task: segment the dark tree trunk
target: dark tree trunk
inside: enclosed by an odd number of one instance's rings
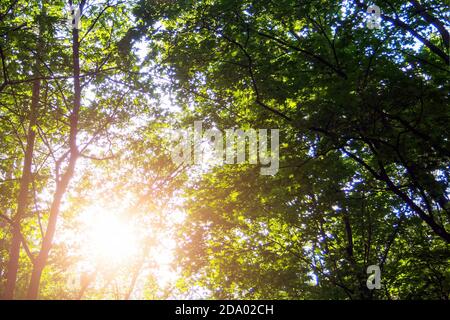
[[[34,146],[36,137],[35,127],[37,123],[38,108],[39,102],[40,88],[41,84],[39,79],[33,82],[32,99],[29,118],[29,126],[27,136],[27,141],[19,193],[18,200],[18,205],[16,213],[13,219],[12,232],[12,241],[9,253],[9,259],[7,267],[7,280],[5,289],[3,299],[13,299],[15,289],[17,274],[19,266],[20,251],[22,239],[20,227],[21,227],[21,222],[27,211],[29,200],[30,185],[32,181],[32,167]]]
[[[56,229],[57,221],[60,210],[60,206],[74,172],[79,153],[77,145],[78,122],[81,103],[80,67],[79,60],[79,29],[73,28],[72,48],[73,52],[74,95],[73,108],[70,118],[70,128],[69,145],[70,151],[69,162],[66,170],[57,184],[52,204],[50,210],[49,220],[43,242],[38,256],[34,264],[28,289],[27,298],[33,300],[38,298],[40,281],[43,272],[46,266]],[[82,11],[85,1],[82,1],[80,5],[80,13]]]

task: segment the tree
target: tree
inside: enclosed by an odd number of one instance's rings
[[[266,128],[278,127],[284,135],[281,177],[274,180],[257,178],[253,169],[234,170],[227,168],[218,169],[195,184],[188,197],[192,200],[189,207],[190,219],[183,235],[184,241],[180,255],[188,274],[212,290],[212,295],[220,297],[246,296],[271,298],[270,291],[277,297],[304,297],[317,291],[309,285],[304,288],[308,271],[322,290],[318,297],[324,297],[331,287],[339,287],[348,298],[370,298],[374,295],[365,288],[366,269],[369,264],[380,264],[384,269],[396,269],[389,261],[404,261],[406,256],[390,257],[396,246],[405,243],[406,229],[413,228],[419,242],[430,236],[433,242],[427,255],[433,256],[443,249],[443,256],[448,257],[449,230],[448,179],[448,75],[448,32],[443,28],[445,7],[437,2],[393,1],[381,4],[382,30],[371,30],[365,26],[366,5],[360,1],[342,3],[329,1],[324,5],[306,1],[251,2],[247,1],[187,1],[175,5],[164,2],[157,6],[142,2],[137,14],[141,17],[141,23],[154,32],[154,56],[158,57],[164,71],[171,75],[173,90],[178,93],[178,103],[194,110],[187,118],[187,122],[196,117],[207,119],[217,127],[237,126]],[[409,294],[388,287],[380,297],[391,297],[394,291],[401,297]],[[269,208],[253,208],[242,204],[268,202]],[[227,195],[241,197],[228,207],[223,202]],[[268,221],[261,228],[262,218],[276,217],[273,231]],[[431,292],[429,296],[448,297],[447,292]],[[277,191],[277,181],[292,178]],[[446,271],[440,270],[440,279],[447,283]],[[316,175],[302,174],[297,170],[308,170]],[[255,289],[256,279],[262,279],[260,288]],[[300,190],[290,194],[297,184]],[[428,226],[428,231],[423,230],[422,222]],[[268,256],[278,252],[281,257]],[[443,257],[436,258],[446,265]],[[271,187],[259,191],[266,184]]]
[[[123,299],[144,298],[354,299],[448,299],[450,295],[449,119],[448,98],[449,52],[448,5],[435,0],[421,1],[262,1],[235,0],[181,1],[38,1],[11,0],[0,2],[0,297],[7,299]],[[273,176],[261,175],[262,162],[223,165],[179,163],[173,160],[172,130],[190,128],[195,120],[202,120],[204,129],[280,129],[279,169]],[[367,269],[375,264],[381,268],[382,290],[369,290]],[[380,29],[367,24],[369,4],[380,6]]]
[[[28,119],[28,142],[24,151],[23,180],[19,197],[17,213],[12,223],[15,227],[9,257],[8,280],[4,294],[4,298],[11,298],[16,284],[16,275],[19,264],[20,242],[22,242],[30,258],[32,270],[27,297],[32,300],[38,297],[40,280],[45,267],[52,247],[61,206],[75,172],[76,164],[80,158],[92,156],[87,153],[88,148],[107,134],[109,127],[119,122],[122,105],[111,108],[107,105],[114,101],[126,101],[135,97],[131,95],[123,99],[126,92],[121,89],[107,92],[100,101],[88,105],[82,93],[82,87],[92,90],[97,87],[99,92],[109,90],[107,83],[123,79],[131,85],[136,77],[132,74],[133,52],[121,52],[119,46],[129,27],[123,20],[125,16],[124,5],[108,2],[101,6],[83,1],[74,5],[81,9],[83,22],[87,27],[83,31],[71,28],[66,22],[64,2],[31,5],[15,2],[10,4],[6,12],[18,16],[32,25],[38,26],[41,22],[42,29],[35,48],[29,48],[29,38],[37,37],[32,28],[19,30],[22,34],[14,34],[14,41],[9,41],[10,49],[4,51],[4,66],[9,68],[2,74],[8,74],[3,91],[14,98],[22,84],[33,83],[31,110],[25,114]],[[34,75],[29,79],[20,79],[21,69],[17,67],[13,71],[13,57],[6,54],[15,50],[24,56],[26,50],[31,50],[37,62]],[[43,239],[37,254],[33,253],[38,245],[34,240],[31,250],[20,232],[27,225],[37,223]],[[34,208],[44,206],[45,202],[49,203],[49,211],[31,210],[28,200],[34,197]],[[40,191],[53,192],[53,196],[39,203],[36,198]],[[59,40],[55,36],[71,34],[73,39],[69,42]],[[17,64],[21,63],[27,68],[34,64],[23,58]],[[40,94],[39,85],[45,80],[45,92]],[[27,10],[38,12],[34,21],[29,19],[34,17]],[[98,56],[97,51],[102,48],[104,55]],[[27,9],[18,13],[19,6],[23,6]],[[20,117],[16,125],[24,125]],[[120,27],[113,26],[121,20]],[[40,140],[34,141],[38,132]],[[80,48],[85,43],[84,49],[81,54]],[[39,181],[34,178],[39,177],[46,177]],[[41,189],[35,188],[38,184]]]

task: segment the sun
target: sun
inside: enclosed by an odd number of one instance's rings
[[[97,203],[86,207],[77,213],[77,227],[66,233],[61,240],[73,245],[75,249],[73,271],[77,288],[81,287],[80,276],[86,274],[90,276],[94,275],[95,282],[91,283],[90,287],[106,288],[114,283],[121,283],[125,286],[129,285],[134,275],[146,280],[150,277],[156,281],[159,288],[165,288],[174,284],[179,276],[179,270],[173,267],[176,259],[175,253],[176,243],[172,229],[168,228],[159,220],[158,216],[171,217],[171,222],[179,223],[183,217],[182,212],[164,212],[159,213],[142,211],[131,211],[129,203],[123,201],[106,204],[102,203]],[[142,295],[145,290],[146,281],[143,281],[133,289],[136,296]]]
[[[94,207],[84,212],[82,219],[86,226],[83,238],[83,247],[92,262],[93,259],[98,263],[116,265],[128,262],[139,253],[140,245],[138,237],[138,233],[131,220],[114,212],[110,212]]]

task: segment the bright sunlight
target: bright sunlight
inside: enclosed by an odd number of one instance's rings
[[[88,222],[86,233],[79,236],[85,238],[85,246],[84,250],[87,251],[88,255],[98,260],[98,262],[117,264],[125,263],[138,254],[140,247],[137,231],[130,222],[121,217],[116,214],[102,211],[101,208],[91,208],[82,215],[82,219]]]

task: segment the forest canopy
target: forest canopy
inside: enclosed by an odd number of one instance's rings
[[[138,1],[108,0],[47,1],[4,0],[0,2],[0,298],[7,299],[450,299],[450,211],[449,4],[438,0],[343,1],[319,0],[142,0]],[[381,286],[374,289],[367,284],[371,265],[381,271]]]

